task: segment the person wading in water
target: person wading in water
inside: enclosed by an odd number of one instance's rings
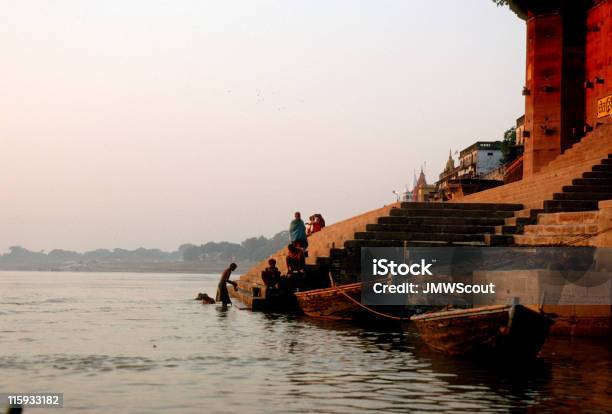
[[[227,305],[232,303],[229,294],[227,287],[228,283],[232,285],[236,291],[237,289],[237,283],[233,281],[229,280],[232,272],[237,269],[237,265],[235,263],[231,263],[229,267],[225,269],[221,276],[218,286],[216,297],[216,302],[222,302],[222,307],[227,309]]]

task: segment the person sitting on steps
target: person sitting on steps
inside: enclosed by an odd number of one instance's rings
[[[322,230],[325,226],[325,222],[321,214],[318,213],[311,216],[310,217],[308,225],[308,232],[307,230],[308,235],[311,235]]]
[[[280,280],[281,275],[280,271],[276,266],[276,260],[272,258],[268,260],[268,267],[261,272],[261,276],[264,283],[267,288],[276,288]]]

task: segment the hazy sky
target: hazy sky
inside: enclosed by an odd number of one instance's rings
[[[271,235],[287,227],[294,211],[322,213],[331,223],[394,201],[392,191],[412,182],[412,172],[425,162],[428,181],[435,181],[450,151],[460,150],[477,140],[497,140],[524,110],[520,91],[524,82],[524,23],[506,8],[498,8],[489,0],[404,0],[210,1],[192,0],[16,1],[0,0],[0,204],[0,252],[14,244],[37,250],[56,248],[72,249],[158,247],[170,250],[185,242],[238,241],[253,235]]]

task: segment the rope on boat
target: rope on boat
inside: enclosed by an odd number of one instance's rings
[[[395,320],[410,320],[410,317],[399,317],[383,313],[375,310],[369,307],[364,305],[360,302],[356,300],[346,293],[340,290],[337,292],[340,293],[354,303],[370,312],[371,312],[379,316]]]
[[[340,289],[338,289],[337,292],[343,295],[351,301],[364,309],[372,313],[385,318],[396,320],[410,320],[410,317],[404,318],[391,315],[380,312],[362,304],[362,303],[356,300],[346,293]],[[330,281],[332,287],[337,287],[341,288],[343,286],[337,286],[333,277],[333,275],[330,271],[328,274]]]

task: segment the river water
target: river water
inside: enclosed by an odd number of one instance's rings
[[[24,412],[109,413],[259,413],[280,412],[345,413],[372,412],[503,412],[528,410],[534,412],[612,412],[612,359],[609,341],[549,338],[538,362],[506,369],[431,353],[413,332],[320,321],[302,317],[254,313],[236,308],[224,310],[215,305],[204,305],[191,299],[200,291],[214,295],[218,275],[27,272],[0,272],[0,393],[56,392],[64,394],[64,409],[28,409]]]

